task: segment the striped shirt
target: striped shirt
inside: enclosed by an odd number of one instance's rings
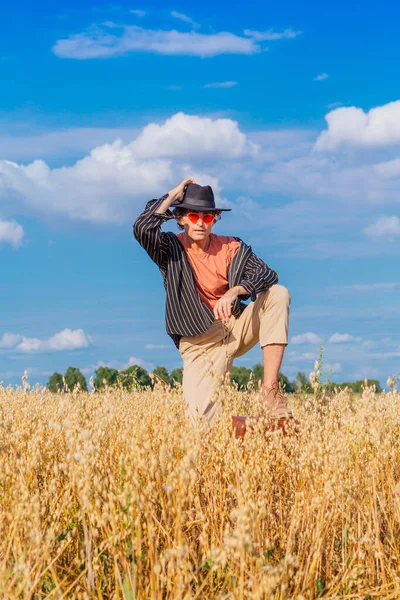
[[[133,226],[134,236],[150,257],[158,266],[163,277],[166,294],[166,330],[178,348],[181,336],[192,336],[200,334],[207,330],[215,320],[214,314],[210,307],[202,302],[196,288],[195,277],[184,248],[174,233],[170,232],[162,232],[161,224],[175,217],[169,209],[164,214],[157,214],[157,210],[165,197],[149,201],[145,209],[139,216]],[[234,302],[232,308],[232,315],[239,316],[246,306],[243,301],[248,299],[255,300],[258,293],[270,287],[278,282],[278,277],[275,271],[253,253],[251,247],[246,244],[239,238],[235,237],[240,243],[240,247],[233,258],[229,267],[228,276],[229,288],[240,285],[247,290],[248,294],[240,296]]]

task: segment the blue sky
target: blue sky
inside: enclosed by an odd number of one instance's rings
[[[149,198],[161,196],[185,176],[194,176],[199,183],[213,185],[218,200],[233,209],[217,226],[219,233],[241,236],[277,273],[292,295],[290,338],[282,370],[291,378],[299,371],[311,372],[322,340],[326,367],[336,381],[375,377],[385,384],[387,376],[399,373],[400,247],[400,83],[396,75],[399,63],[398,26],[400,9],[392,2],[358,4],[339,2],[329,11],[320,3],[282,2],[270,7],[259,1],[237,6],[204,2],[199,6],[159,3],[22,3],[4,6],[0,26],[0,249],[1,279],[0,308],[0,382],[16,385],[27,368],[30,381],[45,383],[52,372],[76,365],[89,377],[100,363],[121,368],[134,363],[172,368],[181,366],[180,357],[164,330],[164,292],[159,272],[132,237],[132,223]],[[261,360],[259,347],[235,363],[250,366]]]

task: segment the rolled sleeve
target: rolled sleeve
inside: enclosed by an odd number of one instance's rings
[[[156,211],[160,206],[166,196],[159,199],[155,199],[148,202],[145,209],[136,220],[133,226],[133,233],[135,238],[145,250],[152,260],[161,268],[166,269],[168,261],[169,241],[168,235],[161,230],[162,223],[170,219],[174,218],[172,212],[169,210],[161,214],[157,214]]]
[[[240,284],[243,288],[247,290],[248,294],[252,301],[255,301],[257,297],[257,293],[255,285],[252,282],[248,281],[242,281]]]
[[[150,212],[153,216],[158,218],[162,223],[174,218],[173,212],[169,209],[163,213],[158,213],[157,211],[161,205],[163,201],[167,198],[168,194],[166,194],[158,200],[153,200],[148,203],[146,207],[146,211],[150,206]]]
[[[253,253],[252,252],[247,261],[241,284],[249,293],[253,301],[254,301],[259,293],[270,287],[278,282],[278,277],[276,272],[272,269],[262,260]]]

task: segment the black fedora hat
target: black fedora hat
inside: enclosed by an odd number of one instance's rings
[[[193,183],[189,183],[185,190],[182,201],[173,203],[171,207],[179,207],[191,210],[202,212],[225,211],[229,211],[232,209],[226,208],[219,208],[215,206],[214,194],[212,189],[209,185],[203,186]]]

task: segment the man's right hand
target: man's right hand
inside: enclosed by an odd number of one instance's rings
[[[194,178],[186,178],[176,186],[167,194],[163,198],[163,200],[159,207],[158,206],[157,214],[164,214],[170,207],[174,203],[182,200],[185,188],[189,183],[195,183]]]
[[[171,200],[171,204],[175,202],[180,201],[183,199],[184,191],[186,186],[191,183],[195,183],[194,179],[192,178],[187,178],[182,181],[176,186],[168,193],[168,200]]]

